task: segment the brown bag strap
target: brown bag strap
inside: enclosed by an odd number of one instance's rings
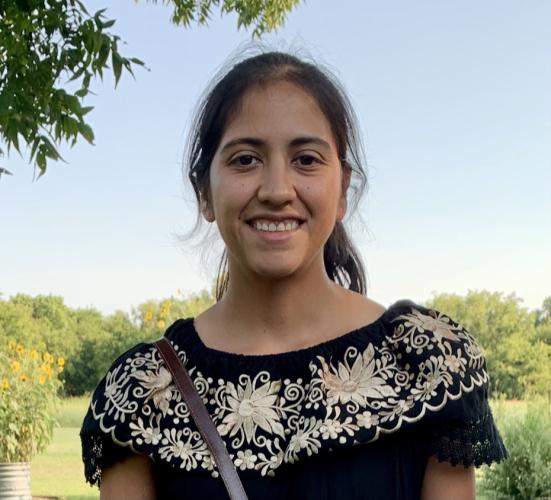
[[[186,369],[168,339],[164,337],[154,342],[184,400],[189,408],[197,427],[205,440],[218,468],[231,500],[247,500],[247,496],[236,470],[223,441],[217,430]]]

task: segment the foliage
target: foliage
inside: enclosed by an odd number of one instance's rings
[[[195,317],[214,304],[215,300],[211,292],[204,290],[197,294],[194,294],[186,298],[180,297],[172,297],[158,301],[149,301],[144,303],[133,309],[132,314],[134,320],[144,332],[148,332],[149,338],[156,338],[160,336],[166,327],[179,318]],[[178,288],[177,295],[181,295],[181,291]]]
[[[0,142],[6,142],[8,154],[12,145],[21,155],[20,140],[31,148],[29,158],[39,168],[39,177],[45,173],[49,160],[63,160],[57,148],[63,140],[75,145],[79,136],[93,145],[94,132],[84,118],[94,107],[84,105],[83,100],[90,92],[91,77],[103,77],[104,70],[110,68],[113,72],[116,87],[124,69],[134,76],[132,65],[146,66],[138,58],[124,58],[117,49],[121,38],[107,31],[116,23],[104,17],[105,8],[91,15],[81,0],[57,0],[46,2],[39,0],[2,0],[0,4]],[[288,13],[300,0],[222,0],[162,0],[166,4],[173,4],[172,20],[174,24],[187,26],[192,22],[207,24],[213,7],[220,7],[222,14],[237,13],[237,27],[254,26],[253,36],[259,36],[282,25]],[[0,175],[12,173],[0,166]],[[67,85],[76,86],[76,91],[68,91]],[[0,158],[4,154],[0,148]]]
[[[453,294],[437,294],[426,304],[445,313],[463,325],[477,340],[484,350],[491,379],[491,388],[493,395],[504,393],[508,398],[520,399],[529,394],[547,394],[551,389],[551,344],[547,343],[537,331],[543,331],[544,325],[537,326],[538,312],[528,310],[521,306],[521,300],[513,294],[504,297],[503,293],[483,291],[471,291],[464,297]]]
[[[551,495],[551,417],[549,405],[541,403],[529,405],[524,416],[507,418],[500,422],[500,431],[505,444],[510,454],[510,458],[500,463],[485,468],[483,476],[482,489],[507,498],[518,499],[546,497]]]
[[[184,298],[179,292],[177,297],[172,297],[158,301],[149,301],[135,308],[130,315],[119,311],[107,316],[92,308],[72,310],[65,305],[62,297],[40,295],[33,297],[20,293],[7,300],[0,300],[0,338],[11,338],[20,343],[31,345],[36,349],[54,352],[68,360],[62,376],[64,395],[79,395],[92,391],[116,357],[140,342],[149,341],[160,337],[168,325],[179,318],[195,316],[215,302],[209,292],[204,291]]]
[[[8,154],[12,145],[21,155],[19,137],[31,148],[29,162],[34,161],[40,172],[39,176],[45,173],[48,159],[57,160],[61,158],[56,146],[61,140],[70,141],[74,146],[79,135],[93,145],[94,133],[85,120],[85,115],[92,110],[92,106],[84,106],[81,101],[90,93],[91,76],[103,76],[103,71],[111,61],[116,86],[124,68],[132,74],[132,65],[144,65],[138,58],[123,58],[118,49],[119,37],[106,31],[116,22],[103,17],[106,8],[90,15],[80,0],[59,0],[47,2],[39,0],[8,0],[0,3],[0,138],[7,143]],[[60,87],[60,81],[64,76],[78,88],[72,93]]]
[[[253,37],[259,37],[263,34],[274,30],[282,26],[285,20],[285,16],[298,4],[300,0],[267,0],[263,1],[249,0],[199,0],[192,2],[188,0],[163,0],[163,4],[171,4],[174,8],[171,19],[174,24],[188,26],[193,22],[200,24],[206,24],[210,18],[213,7],[219,7],[222,14],[227,14],[234,11],[238,17],[237,24],[238,28],[242,27],[248,28],[254,24]],[[156,4],[158,0],[149,0]]]
[[[56,412],[58,390],[61,384],[58,375],[63,369],[65,361],[61,356],[56,359],[51,353],[32,350],[13,340],[0,346],[0,462],[26,462],[43,450],[51,440]]]
[[[551,345],[551,296],[544,298],[544,300],[541,308],[537,310],[536,329],[536,334],[537,338],[547,344]]]

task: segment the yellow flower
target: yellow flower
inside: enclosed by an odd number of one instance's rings
[[[151,310],[148,310],[145,315],[144,318],[145,321],[151,321],[153,317],[153,314]]]
[[[8,347],[11,349],[15,349],[17,344],[16,343],[14,340],[10,340],[8,343]]]
[[[21,382],[26,383],[28,381],[28,377],[24,374],[20,376],[20,378]]]
[[[6,390],[8,389],[10,385],[8,379],[6,378],[4,378],[0,387],[1,389]]]
[[[52,369],[51,365],[47,363],[43,363],[41,366],[41,370],[47,375],[51,375],[52,371]]]
[[[59,357],[57,361],[58,367],[63,367],[65,363],[65,361],[63,357]]]
[[[160,320],[157,322],[157,326],[160,328],[163,328],[165,326],[165,322],[164,320]]]
[[[10,363],[11,368],[14,373],[17,373],[20,369],[20,364],[18,361],[14,360]]]
[[[24,348],[21,344],[17,345],[16,350],[19,354],[22,354],[24,352]]]
[[[46,376],[44,375],[40,375],[39,378],[39,384],[43,385],[46,381]]]
[[[34,360],[38,359],[39,356],[36,350],[33,349],[29,354],[31,359]]]

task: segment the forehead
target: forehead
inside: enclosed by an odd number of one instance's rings
[[[332,147],[336,147],[332,131],[329,123],[314,97],[297,85],[290,82],[283,81],[262,85],[255,85],[244,94],[238,107],[228,121],[222,136],[222,142],[237,136],[250,135],[259,136],[266,140],[290,140],[298,136],[318,136],[330,143]]]

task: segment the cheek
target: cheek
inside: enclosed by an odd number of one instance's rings
[[[213,184],[214,205],[222,212],[232,212],[232,216],[235,216],[235,211],[239,212],[245,208],[248,199],[254,191],[250,184],[241,179],[223,178],[217,178]]]
[[[326,213],[328,218],[337,207],[341,189],[339,184],[337,187],[337,181],[324,180],[323,182],[314,181],[305,183],[301,189],[302,196],[307,206],[309,206],[320,215],[322,213]]]

